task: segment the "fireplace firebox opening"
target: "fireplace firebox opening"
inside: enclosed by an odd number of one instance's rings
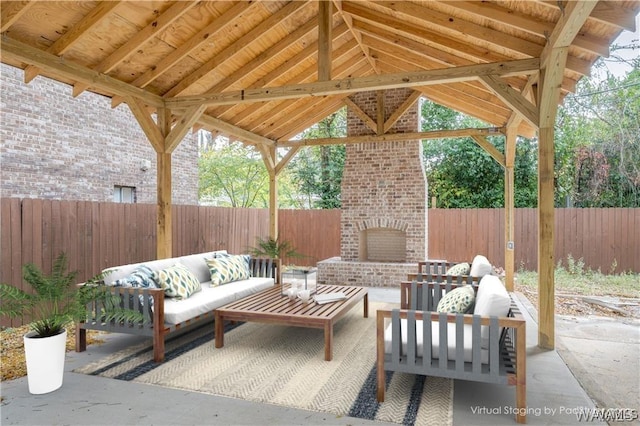
[[[406,262],[406,232],[397,229],[389,228],[370,228],[360,231],[359,254],[359,261],[382,262]]]

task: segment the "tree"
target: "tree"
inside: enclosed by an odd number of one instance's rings
[[[216,200],[218,205],[233,207],[268,207],[268,174],[261,158],[253,149],[248,148],[237,142],[230,142],[202,152],[199,159],[199,200]]]
[[[504,169],[490,156],[470,138],[452,138],[448,139],[425,140],[423,144],[423,150],[430,196],[436,196],[438,207],[449,208],[491,208],[504,206]],[[534,141],[523,138],[519,138],[516,144],[516,161],[514,166],[515,184],[515,198],[514,203],[516,207],[534,207],[537,199],[536,150]],[[424,101],[421,106],[423,131],[472,127],[486,127],[485,123],[429,101]],[[504,137],[489,137],[490,142],[500,151],[504,153]]]
[[[322,209],[340,208],[341,204],[340,200],[342,173],[344,168],[345,152],[345,145],[328,145],[324,146],[311,146],[299,152],[289,166],[294,180],[298,185],[300,192],[304,194],[309,206]],[[326,138],[331,137],[340,137],[346,135],[346,108],[342,109],[328,116],[315,125],[308,129],[301,135],[302,139]]]
[[[640,207],[640,59],[630,60],[631,72],[619,77],[606,70],[590,78],[583,78],[578,84],[576,93],[567,96],[559,111],[556,127],[556,205],[564,205],[564,199],[570,199],[573,205],[581,207]],[[601,61],[595,65],[596,71],[604,69]]]

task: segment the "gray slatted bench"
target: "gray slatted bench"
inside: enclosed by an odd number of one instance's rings
[[[407,299],[408,305],[394,310],[378,310],[377,315],[377,398],[381,403],[385,397],[385,371],[392,371],[490,383],[512,385],[516,387],[516,422],[526,424],[526,322],[510,295],[511,305],[507,316],[495,317],[466,314],[449,314],[436,312],[437,303],[447,292],[459,286],[453,283],[415,282],[402,283],[402,287],[408,287],[412,296]],[[483,336],[482,331],[486,326],[489,331]]]

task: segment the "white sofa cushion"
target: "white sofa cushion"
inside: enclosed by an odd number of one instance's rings
[[[511,300],[505,287],[499,277],[491,275],[485,275],[480,281],[476,297],[474,311],[474,315],[503,317],[508,314],[511,304]],[[489,331],[488,326],[482,326],[482,348],[488,347]]]
[[[448,322],[447,327],[447,359],[452,361],[456,359],[456,324]],[[472,324],[464,324],[464,362],[472,362]],[[432,322],[432,359],[439,359],[439,322]],[[417,320],[416,326],[417,356],[424,357],[423,332],[423,321]],[[390,354],[392,350],[392,326],[390,323],[386,328],[384,337],[385,341],[385,353]],[[407,320],[401,318],[402,350],[406,354],[407,344]],[[480,352],[481,363],[488,364],[488,350],[483,348]]]
[[[493,270],[492,266],[486,257],[481,255],[476,255],[473,260],[471,266],[469,275],[476,277],[482,277],[486,275],[491,274]]]
[[[211,275],[208,267],[206,263],[206,259],[213,259],[220,255],[227,254],[227,250],[220,250],[206,253],[196,254],[181,257],[177,260],[182,264],[185,265],[196,277],[200,282],[206,282],[211,280]]]
[[[202,283],[200,291],[183,300],[165,299],[164,306],[165,322],[171,324],[177,324],[200,315],[210,312],[219,307],[268,288],[274,286],[274,278],[269,278],[253,277],[248,279],[240,281],[236,281],[225,285],[213,287],[210,282]]]

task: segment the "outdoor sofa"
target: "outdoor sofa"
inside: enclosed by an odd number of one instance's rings
[[[212,317],[215,309],[222,306],[280,283],[280,260],[267,258],[254,258],[247,255],[230,255],[224,250],[126,265],[103,270],[105,284],[120,301],[121,306],[141,312],[144,320],[135,323],[110,321],[106,322],[100,318],[104,308],[101,301],[95,301],[90,308],[91,315],[85,320],[76,324],[76,352],[86,351],[86,330],[97,330],[153,337],[153,356],[156,362],[163,362],[165,336],[190,324],[208,317]]]

